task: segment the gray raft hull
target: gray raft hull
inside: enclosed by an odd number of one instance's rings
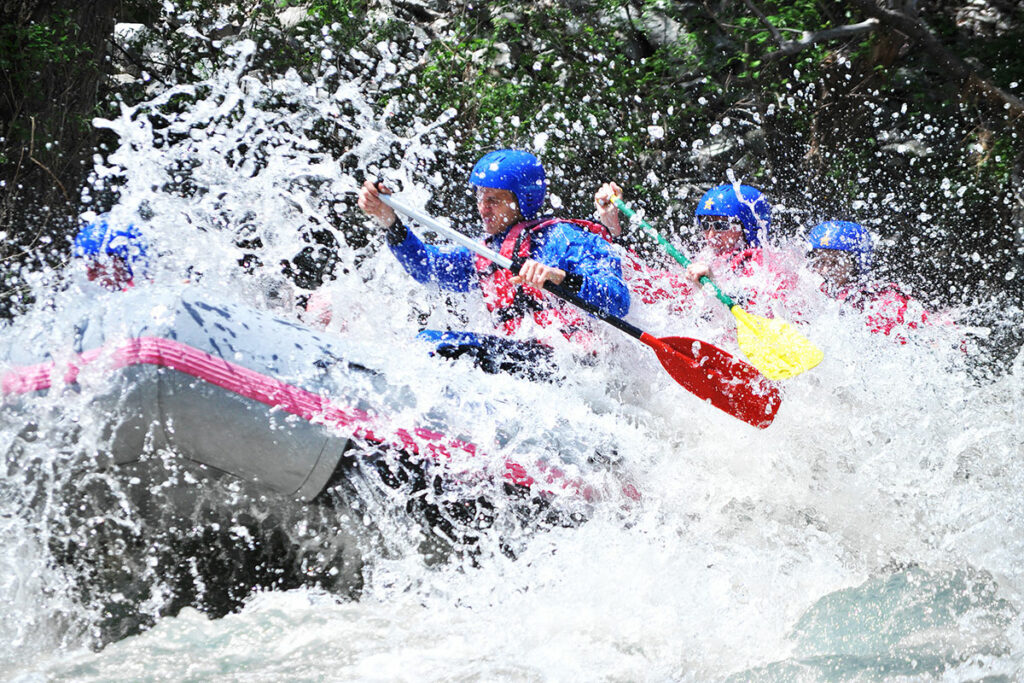
[[[377,373],[346,360],[347,351],[337,340],[257,310],[234,304],[209,305],[195,290],[175,292],[140,289],[113,296],[77,323],[62,345],[47,348],[47,340],[8,340],[2,365],[4,413],[21,413],[24,400],[51,392],[78,390],[86,383],[91,394],[91,413],[104,421],[101,458],[109,464],[130,465],[156,453],[169,451],[199,466],[227,474],[271,492],[310,502],[324,489],[335,472],[358,424],[338,424],[345,419],[327,419],[316,412],[330,405],[333,414],[365,418],[380,413],[382,405],[402,401]]]
[[[482,533],[500,539],[503,552],[513,553],[525,530],[577,524],[584,491],[553,475],[534,487],[530,469],[509,461],[496,463],[458,439],[410,424],[395,425],[388,417],[419,415],[412,392],[372,370],[374,352],[237,303],[209,304],[206,293],[190,288],[174,292],[153,286],[83,301],[79,320],[24,320],[0,341],[0,453],[6,457],[6,476],[0,478],[2,513],[20,515],[46,545],[55,565],[68,568],[84,602],[102,605],[101,641],[116,640],[190,604],[215,617],[241,607],[254,588],[282,589],[315,584],[339,595],[358,596],[365,562],[414,549],[428,562],[443,562],[454,553],[475,553]],[[446,423],[443,406],[423,418],[430,427]],[[571,498],[565,509],[551,504],[551,492]]]

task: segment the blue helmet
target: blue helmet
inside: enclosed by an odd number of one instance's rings
[[[108,215],[104,214],[81,229],[74,239],[73,254],[77,257],[118,256],[123,260],[131,277],[143,275],[148,266],[146,241],[137,227],[130,223],[122,227],[113,227],[108,222]]]
[[[547,187],[545,171],[539,159],[531,153],[517,150],[496,150],[485,155],[475,165],[470,175],[469,182],[474,186],[511,191],[516,197],[520,213],[527,219],[534,217],[543,205]]]
[[[873,251],[873,243],[870,233],[861,225],[853,222],[845,221],[828,221],[816,225],[809,233],[807,239],[811,249],[823,249],[854,252],[856,256],[860,273],[865,273],[870,269]]]
[[[726,184],[711,188],[703,195],[695,211],[695,216],[725,216],[738,218],[743,227],[747,243],[753,247],[761,247],[761,237],[767,239],[771,221],[771,207],[762,193],[754,187],[743,185],[739,186],[741,196],[737,196],[735,185]]]

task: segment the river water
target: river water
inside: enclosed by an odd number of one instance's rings
[[[481,324],[481,305],[414,284],[385,250],[351,243],[331,227],[336,213],[359,225],[352,196],[362,170],[399,151],[392,173],[405,180],[406,201],[421,205],[464,176],[432,155],[445,121],[416,121],[397,133],[365,103],[358,83],[326,77],[310,85],[294,76],[265,84],[244,70],[255,44],[236,44],[237,67],[212,76],[201,88],[175,88],[102,124],[119,135],[120,147],[96,166],[93,194],[118,189],[112,220],[137,222],[150,240],[152,288],[193,287],[212,302],[242,302],[296,323],[298,317],[275,264],[317,244],[309,236],[324,229],[340,240],[330,293],[335,315],[327,331],[370,357],[392,382],[413,391],[415,416],[444,414],[447,428],[495,455],[556,460],[599,452],[614,464],[581,473],[603,495],[579,508],[584,524],[521,529],[510,553],[503,539],[483,532],[478,552],[441,558],[426,552],[401,515],[370,521],[385,531],[379,543],[360,546],[364,565],[358,597],[305,584],[251,592],[238,610],[216,619],[190,606],[164,615],[160,565],[101,566],[86,574],[66,564],[54,550],[69,538],[87,547],[101,527],[139,528],[116,471],[99,468],[105,438],[90,397],[107,388],[102,377],[84,377],[78,389],[46,391],[5,422],[0,442],[8,468],[0,493],[0,676],[12,680],[1017,680],[1024,669],[1024,465],[1024,354],[989,363],[969,331],[941,324],[902,343],[868,332],[863,320],[816,295],[816,284],[808,277],[804,332],[827,353],[821,366],[785,383],[784,404],[771,428],[757,431],[702,403],[674,384],[647,349],[609,328],[598,333],[604,364],[573,364],[570,348],[557,350],[574,371],[556,386],[481,373],[461,363],[440,363],[407,342],[419,328]],[[73,265],[34,277],[36,307],[3,329],[4,344],[69,349],[77,320],[115,305],[117,295],[94,291]],[[691,320],[656,308],[637,309],[629,318],[652,332],[728,340],[729,315]],[[248,500],[229,490],[223,494],[250,513],[291,505],[280,524],[285,536],[297,538],[315,515],[331,534],[331,517],[270,498]],[[315,139],[316,123],[327,119],[352,143],[341,166]],[[110,505],[77,514],[74,503],[99,485],[109,492]],[[1020,311],[991,303],[992,325],[1020,325]],[[118,580],[137,570],[126,586],[150,586],[136,597],[121,595]],[[237,262],[254,253],[264,265],[246,274]],[[620,492],[627,482],[642,493],[639,502]],[[554,169],[552,187],[569,179]]]

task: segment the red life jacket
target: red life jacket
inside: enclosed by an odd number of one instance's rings
[[[541,327],[556,326],[563,336],[571,340],[585,342],[587,324],[584,317],[575,309],[545,297],[541,290],[528,286],[518,286],[512,283],[513,272],[500,267],[482,256],[477,256],[474,263],[485,303],[495,320],[496,327],[508,335],[513,335],[519,328],[526,317],[530,316]],[[493,244],[490,236],[484,242],[510,260],[531,258],[533,246],[532,238],[540,231],[558,222],[572,223],[609,241],[610,237],[603,226],[580,219],[539,218],[519,223],[508,229],[500,245]]]
[[[902,333],[906,330],[913,330],[928,323],[928,312],[908,296],[894,283],[880,285],[856,287],[839,292],[838,298],[864,314],[867,325],[872,332],[879,333],[892,337],[901,344],[906,344],[909,339]]]
[[[770,253],[762,248],[747,248],[723,255],[712,261],[712,269],[717,274],[716,279],[720,287],[731,291],[735,302],[751,312],[773,318],[772,308],[777,304],[787,307],[790,293],[797,287],[798,279],[796,273],[789,269],[777,253]]]
[[[627,251],[623,267],[631,291],[635,292],[645,304],[652,304],[662,300],[674,302],[673,310],[680,313],[689,312],[693,306],[693,296],[698,288],[686,278],[682,269],[656,269],[645,264],[635,252]],[[795,285],[796,279],[794,274],[766,264],[764,250],[759,248],[749,248],[711,258],[712,271],[728,278],[749,278],[764,273],[768,279],[768,290],[763,293],[768,300],[785,300],[785,293]],[[738,304],[755,304],[756,292],[744,292],[745,296],[735,298]]]
[[[623,247],[622,261],[623,275],[631,292],[637,294],[643,303],[651,304],[664,300],[678,301],[687,299],[692,293],[692,286],[679,272],[653,268],[647,265],[634,250]],[[601,237],[614,245],[615,241],[604,225],[581,219],[569,219],[563,222],[570,222]]]

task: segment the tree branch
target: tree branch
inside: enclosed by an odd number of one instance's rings
[[[116,41],[113,37],[109,37],[106,41],[116,48],[133,64],[141,71],[149,72],[149,67],[147,67],[142,58]],[[153,68],[151,76],[157,80],[162,84],[166,86],[169,84],[162,78],[157,70]]]
[[[800,39],[780,41],[779,50],[769,54],[765,58],[774,59],[784,56],[789,56],[820,43],[835,40],[844,40],[856,36],[876,31],[881,22],[875,18],[870,18],[862,22],[837,27],[814,32],[803,31]]]
[[[943,45],[927,25],[920,19],[901,12],[880,7],[874,0],[850,0],[851,4],[858,8],[870,17],[876,18],[883,24],[901,33],[929,53],[946,76],[965,87],[975,89],[987,98],[1009,106],[1010,114],[1015,118],[1020,118],[1024,112],[1024,101],[1008,92],[1003,90],[981,75],[978,70]]]
[[[744,0],[746,5],[757,17],[771,34],[777,43],[781,45],[785,42],[780,32],[753,3],[752,0]]]
[[[744,3],[770,33],[780,48],[776,51],[765,55],[765,59],[778,59],[784,56],[790,56],[821,42],[847,38],[876,30],[880,22],[875,18],[870,18],[860,23],[837,27],[815,32],[803,31],[776,27],[771,23],[763,12],[750,0],[744,0]],[[782,30],[802,34],[798,40],[786,40],[782,35]]]

